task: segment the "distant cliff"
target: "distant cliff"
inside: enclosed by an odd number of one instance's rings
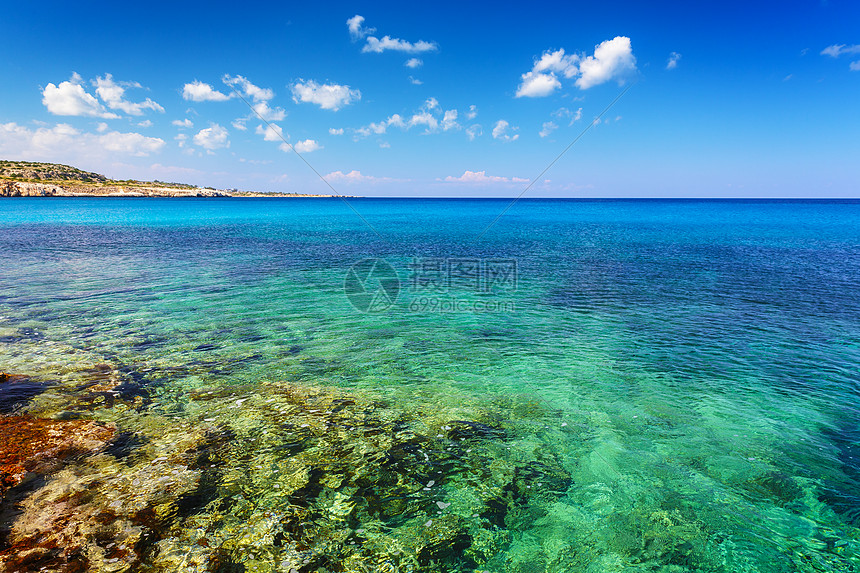
[[[331,195],[318,195],[283,193],[266,193],[232,190],[218,190],[211,188],[202,188],[182,183],[150,182],[131,180],[112,180],[103,175],[60,164],[0,160],[0,197],[77,197],[86,196],[109,197],[318,197]]]

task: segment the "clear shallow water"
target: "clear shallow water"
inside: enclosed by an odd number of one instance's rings
[[[860,430],[857,404],[860,346],[860,204],[851,202],[605,201],[521,201],[482,238],[477,237],[508,202],[487,200],[352,200],[378,236],[337,199],[246,200],[25,199],[0,202],[0,368],[52,386],[16,407],[47,418],[77,416],[114,423],[134,448],[77,460],[48,482],[72,487],[98,475],[103,485],[90,504],[151,504],[159,518],[157,527],[126,515],[137,551],[113,558],[97,535],[87,540],[91,569],[285,570],[592,571],[856,571],[860,564]],[[485,294],[460,283],[442,294],[411,286],[410,263],[433,259],[516,260],[518,282]],[[350,266],[367,257],[388,260],[402,281],[396,304],[382,312],[360,313],[343,292]],[[184,490],[123,490],[102,476],[139,475],[186,475]],[[113,404],[92,394],[94,371],[123,391]],[[187,451],[208,451],[207,464],[189,463]],[[198,436],[179,453],[180,436]],[[171,468],[151,466],[164,456]],[[354,402],[338,410],[337,399]]]

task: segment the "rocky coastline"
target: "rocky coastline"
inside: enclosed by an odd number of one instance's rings
[[[222,197],[333,197],[333,195],[300,194],[284,193],[260,193],[239,191],[196,188],[154,186],[139,185],[94,185],[62,183],[43,183],[12,181],[0,181],[0,197],[4,198],[23,197],[169,197],[174,198],[201,197],[205,198]]]

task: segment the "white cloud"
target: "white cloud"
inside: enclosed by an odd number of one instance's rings
[[[69,81],[60,82],[59,86],[52,83],[47,84],[42,93],[43,97],[42,102],[47,108],[49,112],[55,115],[72,116],[82,116],[99,117],[109,119],[115,119],[119,116],[106,110],[102,104],[92,95],[86,92],[79,83],[80,77],[76,75]]]
[[[409,53],[418,53],[434,51],[439,49],[435,42],[429,42],[421,40],[417,42],[410,42],[397,38],[393,38],[387,35],[380,39],[370,35],[376,32],[376,28],[367,28],[363,27],[364,17],[357,15],[347,20],[347,26],[353,41],[357,41],[366,37],[366,43],[362,49],[362,52],[382,53],[387,50],[404,52]],[[413,58],[410,62],[417,59]]]
[[[426,133],[430,133],[437,130],[439,126],[439,122],[436,117],[432,115],[429,111],[421,111],[421,112],[414,114],[407,123],[406,129],[417,126],[426,126]]]
[[[359,170],[354,170],[347,173],[340,171],[334,171],[324,176],[324,179],[330,182],[345,183],[345,184],[362,183],[374,183],[396,181],[393,179],[385,177],[381,178],[368,175],[363,175]]]
[[[267,101],[261,101],[252,106],[256,116],[260,117],[267,121],[282,121],[286,116],[286,111],[281,108],[271,108]]]
[[[477,115],[478,114],[477,107],[476,105],[469,105],[469,110],[466,115],[466,120],[470,120],[474,119]]]
[[[386,149],[391,147],[390,143],[386,142],[380,142],[379,145],[380,148]]]
[[[860,71],[860,60],[852,62],[849,65],[849,69],[852,71]]]
[[[210,151],[222,148],[229,147],[230,143],[228,139],[228,133],[225,128],[216,123],[210,127],[200,130],[193,138],[193,143]]]
[[[458,114],[457,110],[448,110],[444,112],[444,113],[441,125],[443,131],[448,131],[452,129],[458,129],[461,127],[457,121]]]
[[[226,75],[221,79],[225,84],[234,87],[246,96],[256,102],[266,101],[271,100],[274,96],[274,92],[268,88],[261,88],[252,83],[246,78],[240,75],[234,76]]]
[[[336,111],[354,101],[360,100],[361,96],[360,91],[351,89],[348,85],[328,84],[319,84],[312,80],[305,81],[300,79],[293,84],[292,88],[293,98],[296,103],[302,102],[318,104],[322,109]]]
[[[549,136],[552,132],[558,128],[558,125],[551,121],[542,123],[542,128],[540,132],[539,131],[539,136],[542,138]]]
[[[519,134],[509,135],[507,132],[509,124],[506,120],[499,120],[492,131],[492,137],[501,141],[510,142],[517,140],[519,138]],[[518,130],[515,126],[512,130]]]
[[[138,133],[122,133],[114,131],[105,134],[99,137],[100,142],[107,150],[135,156],[146,156],[152,153],[158,152],[164,145],[164,141],[158,138],[147,137]]]
[[[406,131],[414,127],[424,126],[426,134],[435,133],[439,131],[446,131],[462,128],[457,121],[458,114],[457,110],[443,110],[436,98],[431,97],[425,101],[420,110],[407,119],[399,114],[394,114],[385,120],[378,122],[373,122],[365,126],[352,130],[357,138],[373,135],[380,135],[386,133],[389,127],[396,127]]]
[[[466,133],[470,141],[472,141],[483,134],[482,126],[478,124],[475,124],[466,129]]]
[[[582,58],[580,55],[574,54],[566,55],[564,49],[560,49],[553,52],[548,51],[543,54],[533,67],[533,71],[537,73],[547,72],[560,73],[566,78],[573,78],[577,73],[577,65]]]
[[[104,122],[100,122],[97,126],[96,131],[100,133],[105,133],[108,129],[108,124]]]
[[[546,97],[562,86],[556,74],[560,74],[566,78],[574,77],[578,71],[577,66],[582,57],[576,54],[566,55],[564,49],[559,49],[555,51],[546,51],[534,64],[532,70],[522,75],[520,85],[516,93],[516,97]]]
[[[457,183],[476,184],[478,185],[494,183],[526,183],[530,180],[523,178],[513,177],[509,178],[507,177],[487,175],[485,171],[479,171],[475,172],[466,170],[463,175],[458,177],[448,176],[443,179],[437,179],[446,182]]]
[[[159,152],[165,144],[163,140],[132,132],[124,133],[115,131],[96,133],[88,133],[82,132],[67,124],[58,124],[53,127],[41,127],[35,130],[15,123],[0,124],[0,155],[12,159],[44,160],[54,162],[91,164],[98,161],[107,161],[116,155],[145,156]]]
[[[423,85],[423,81],[414,77],[410,75],[409,78],[410,82],[414,85]]]
[[[189,119],[185,118],[187,119],[181,120],[176,120],[172,121],[172,125],[183,128],[189,128],[193,127],[193,122]]]
[[[413,57],[414,58],[411,58],[405,62],[405,66],[406,66],[413,69],[416,68],[420,67],[424,63],[421,59]]]
[[[359,15],[356,15],[346,21],[350,35],[354,41],[359,40],[370,34],[375,33],[376,29],[374,28],[364,28],[363,25],[365,18]]]
[[[245,122],[248,120],[245,118],[240,118],[235,120],[234,119],[231,123],[231,124],[234,128],[235,129],[242,131],[246,131],[247,129]]]
[[[137,124],[138,126],[146,128],[150,127],[154,124],[153,123],[152,121],[147,119],[147,120],[142,121]]]
[[[579,65],[580,76],[576,81],[576,86],[583,90],[609,81],[613,79],[623,82],[624,76],[636,70],[635,59],[632,50],[630,38],[621,35],[611,40],[604,41],[595,48],[594,55],[586,57]]]
[[[682,57],[680,53],[676,52],[671,52],[671,53],[667,61],[666,68],[667,70],[671,70],[677,68],[678,62]]]
[[[110,109],[119,110],[131,115],[139,116],[147,109],[164,113],[164,107],[147,97],[143,102],[136,103],[125,100],[125,90],[128,88],[141,88],[142,86],[136,82],[126,82],[118,83],[114,81],[111,74],[106,74],[104,77],[96,79],[93,83],[96,87],[96,93],[107,105]]]
[[[438,46],[433,42],[427,42],[422,40],[412,43],[401,39],[385,36],[380,39],[372,36],[368,36],[366,44],[361,52],[381,53],[387,50],[397,51],[409,53],[420,53],[438,50]]]
[[[515,97],[544,97],[549,95],[557,89],[561,87],[561,83],[554,74],[537,73],[532,71],[522,75],[522,81],[516,93]]]
[[[373,122],[363,127],[354,130],[356,136],[366,137],[374,134],[379,135],[386,133],[388,126],[394,126],[404,128],[406,125],[399,114],[394,114],[387,119],[381,122]]]
[[[570,119],[569,125],[571,126],[582,118],[582,107],[578,108],[575,112],[568,109],[568,108],[562,107],[550,114],[557,119],[568,118]]]
[[[821,51],[821,55],[825,55],[836,58],[842,55],[860,53],[860,44],[851,45],[839,44],[835,44],[825,48],[825,49]]]
[[[534,64],[532,70],[523,74],[515,97],[546,97],[561,87],[559,76],[569,79],[576,77],[575,85],[583,90],[614,79],[622,83],[626,75],[636,70],[635,62],[629,37],[619,36],[613,39],[605,41],[595,47],[594,55],[588,56],[581,54],[566,54],[564,50],[546,51]]]
[[[187,134],[183,133],[178,133],[174,138],[178,143],[179,148],[184,148],[187,140],[188,138]]]
[[[268,126],[258,125],[255,131],[256,134],[260,135],[264,135],[264,141],[282,141],[284,136],[282,128],[276,124],[270,123]]]
[[[216,90],[209,84],[195,80],[193,82],[185,84],[183,88],[182,97],[186,100],[198,102],[209,101],[225,101],[232,97]]]
[[[307,140],[299,141],[293,145],[293,147],[297,153],[309,153],[323,148],[319,143],[312,139],[305,139]]]
[[[329,128],[328,132],[332,135],[341,135],[345,132],[343,128]]]

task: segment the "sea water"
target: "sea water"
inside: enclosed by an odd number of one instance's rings
[[[28,376],[30,392],[1,394],[5,414],[91,419],[111,423],[129,446],[75,457],[42,488],[95,484],[88,507],[112,508],[138,549],[110,560],[110,542],[85,523],[79,528],[92,570],[345,571],[858,571],[860,562],[860,202],[841,201],[521,200],[504,213],[508,200],[338,199],[70,199],[8,199],[0,203],[0,371]],[[113,480],[145,476],[180,476],[157,495],[142,486],[123,490]],[[26,511],[7,518],[7,548],[15,539],[15,519],[28,520]],[[188,456],[206,450],[205,464]],[[182,436],[198,436],[181,449]]]

